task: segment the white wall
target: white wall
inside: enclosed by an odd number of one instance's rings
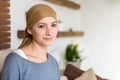
[[[87,59],[83,62],[82,67],[84,69],[88,69],[89,67],[93,67],[96,72],[97,73],[111,80],[120,80],[119,74],[120,74],[120,38],[120,5],[120,1],[116,2],[115,2],[111,0],[79,0],[81,1],[81,5],[82,7],[80,12],[82,21],[82,25],[84,26],[85,33],[84,38],[85,52],[83,53],[87,54]]]
[[[74,0],[79,3],[80,3],[81,7],[80,10],[74,10],[58,6],[57,6],[53,4],[38,0],[11,0],[11,37],[12,39],[11,44],[11,48],[13,49],[17,48],[20,43],[21,43],[21,39],[18,39],[17,36],[17,30],[26,28],[25,27],[25,11],[32,5],[38,3],[45,3],[50,5],[55,9],[58,14],[58,19],[62,20],[64,23],[65,27],[63,28],[68,29],[71,27],[75,30],[75,29],[79,30],[83,30],[85,34],[83,37],[73,37],[63,38],[57,38],[55,42],[48,50],[58,61],[60,63],[60,67],[63,68],[64,66],[62,62],[64,59],[63,54],[64,56],[64,50],[67,44],[72,40],[73,40],[76,42],[80,43],[80,47],[85,49],[83,53],[86,57],[85,61],[82,63],[81,68],[85,70],[86,70],[91,67],[93,68],[95,72],[103,77],[108,78],[111,80],[120,80],[119,73],[120,75],[120,57],[119,59],[120,55],[120,34],[120,14],[120,2],[118,1],[117,3],[112,0]]]

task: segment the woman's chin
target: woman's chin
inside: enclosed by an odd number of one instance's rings
[[[49,42],[46,42],[46,46],[51,46],[53,43],[53,41]]]

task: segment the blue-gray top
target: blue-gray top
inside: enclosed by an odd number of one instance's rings
[[[48,60],[46,62],[42,63],[36,63],[23,58],[24,57],[22,57],[15,53],[10,53],[6,58],[3,66],[2,73],[2,79],[0,80],[60,80],[60,73],[58,64],[56,60],[49,54],[48,55]]]

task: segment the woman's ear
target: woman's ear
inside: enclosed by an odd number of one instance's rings
[[[28,28],[27,31],[31,36],[32,34],[31,28]]]

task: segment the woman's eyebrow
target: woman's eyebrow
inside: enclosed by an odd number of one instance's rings
[[[42,25],[46,25],[46,23],[38,23],[37,25],[44,24]]]
[[[53,23],[57,23],[57,21],[53,21],[55,22],[51,22]]]
[[[46,25],[46,23],[42,22],[44,23],[39,23],[36,25],[40,25],[41,24]],[[57,21],[53,21],[55,22],[52,22],[52,24],[55,23],[57,23]]]

